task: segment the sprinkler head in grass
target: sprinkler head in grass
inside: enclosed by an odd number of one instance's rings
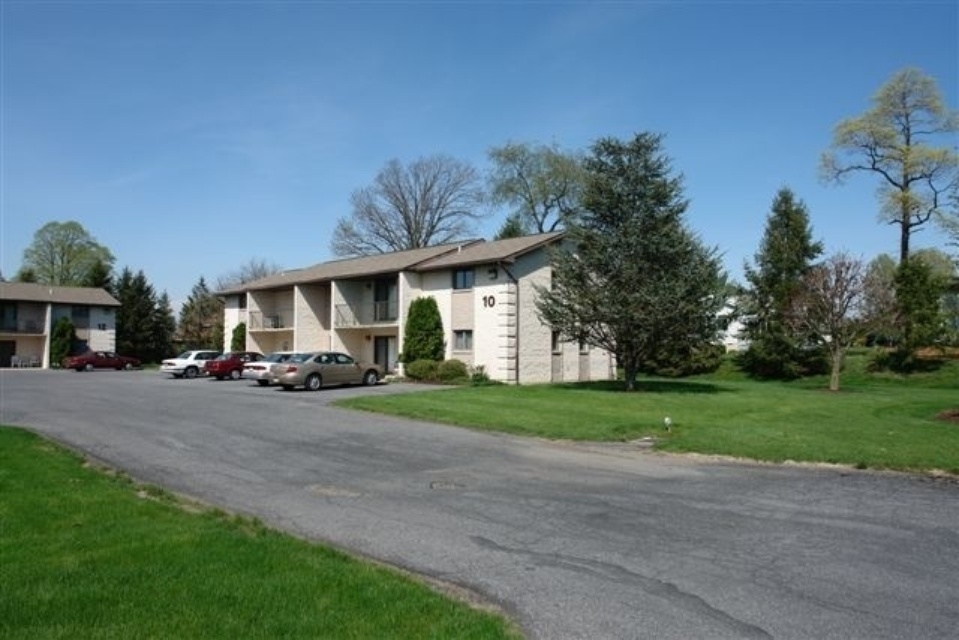
[[[667,432],[671,430],[672,422],[671,418],[667,415],[664,419],[664,427]]]

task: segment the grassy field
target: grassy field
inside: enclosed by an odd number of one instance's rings
[[[502,638],[520,637],[505,619],[469,608],[403,576],[326,548],[276,533],[254,522],[203,509],[189,509],[169,495],[84,466],[78,457],[22,430],[0,427],[0,637],[7,639],[84,638]]]
[[[482,429],[546,438],[592,441],[626,441],[649,436],[656,437],[658,450],[714,454],[776,462],[791,461],[840,463],[869,468],[959,473],[959,422],[937,418],[944,411],[959,410],[959,361],[947,362],[935,371],[904,376],[866,372],[866,353],[849,358],[840,393],[827,392],[825,378],[812,378],[788,383],[751,381],[728,364],[712,375],[679,380],[644,378],[637,393],[624,393],[621,383],[604,382],[550,385],[459,387],[414,394],[352,398],[339,405]],[[663,421],[668,416],[673,423],[668,433]]]

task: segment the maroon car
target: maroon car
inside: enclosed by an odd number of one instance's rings
[[[207,361],[204,366],[204,370],[206,374],[219,380],[222,380],[228,377],[233,380],[238,380],[242,376],[244,364],[261,360],[265,356],[258,352],[235,351],[223,353],[215,359]]]
[[[89,351],[82,354],[66,357],[61,364],[63,368],[79,371],[91,371],[95,369],[107,369],[128,370],[141,368],[141,361],[137,358],[117,354],[113,352],[103,351]]]

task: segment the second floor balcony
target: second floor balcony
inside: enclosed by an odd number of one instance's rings
[[[289,330],[293,328],[293,316],[292,312],[274,312],[250,311],[248,314],[248,331]]]
[[[338,304],[335,308],[334,326],[338,328],[388,325],[396,324],[398,317],[398,301],[380,301],[366,304]]]

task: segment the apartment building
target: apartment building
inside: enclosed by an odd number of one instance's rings
[[[227,341],[238,324],[246,323],[246,349],[267,352],[282,350],[340,350],[362,360],[376,361],[390,372],[401,373],[398,354],[402,352],[405,321],[411,301],[426,295],[437,301],[446,334],[446,359],[459,359],[474,367],[482,367],[493,380],[514,383],[611,379],[616,375],[612,354],[584,345],[561,342],[558,335],[540,321],[536,312],[536,285],[549,287],[551,271],[547,249],[562,241],[562,232],[557,232],[489,242],[479,240],[321,263],[307,268],[287,271],[220,292],[225,301],[224,333]]]
[[[103,289],[96,288],[51,286],[33,283],[0,282],[0,367],[50,367],[50,341],[53,327],[62,316],[72,320],[80,344],[74,346],[81,350],[85,347],[92,350],[111,351],[115,349],[116,309],[121,306],[119,301]]]

